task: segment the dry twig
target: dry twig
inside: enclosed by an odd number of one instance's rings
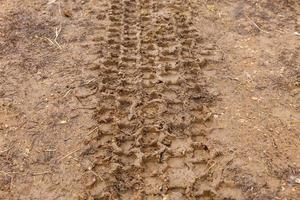
[[[60,158],[55,162],[59,162],[58,163],[60,162],[69,156],[75,153],[81,149],[82,148],[78,148],[70,152],[64,156]]]
[[[55,35],[53,40],[52,38],[52,40],[46,37],[43,37],[47,40],[52,44],[55,44],[60,49],[62,49],[61,45],[59,44],[57,40],[61,32],[62,28],[62,16],[60,2],[55,2],[58,0],[50,0],[48,3],[48,5],[54,4],[58,5],[58,10],[60,19],[59,26],[55,28]]]
[[[255,26],[258,30],[262,32],[267,33],[269,34],[270,33],[260,28],[251,18],[244,14],[245,17]]]

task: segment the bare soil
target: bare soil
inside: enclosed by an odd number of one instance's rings
[[[41,199],[58,200],[76,199],[81,200],[119,199],[176,200],[194,199],[227,200],[298,200],[300,195],[300,2],[296,0],[164,0],[0,0],[0,199],[25,200]]]

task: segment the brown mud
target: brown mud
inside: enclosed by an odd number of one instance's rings
[[[48,0],[0,0],[0,199],[143,199],[156,200],[212,199],[259,200],[276,199],[297,200],[300,195],[300,84],[300,3],[296,0],[229,1],[195,0],[186,1],[180,0]]]

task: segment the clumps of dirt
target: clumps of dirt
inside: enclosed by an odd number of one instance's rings
[[[173,194],[193,198],[223,196],[214,191],[216,182],[210,177],[223,168],[218,166],[223,155],[213,148],[207,138],[205,125],[213,116],[209,108],[217,98],[208,92],[206,80],[202,70],[210,63],[216,63],[222,59],[220,51],[216,45],[212,45],[203,39],[193,24],[189,4],[185,5],[180,1],[168,2],[152,1],[141,2],[128,0],[123,2],[111,1],[107,10],[106,22],[108,26],[105,39],[107,47],[105,57],[99,61],[97,69],[99,73],[99,106],[94,114],[99,126],[96,136],[88,142],[88,148],[82,152],[83,158],[91,160],[90,171],[95,172],[94,177],[82,177],[93,198],[104,199],[109,197],[115,199],[123,199],[140,198],[158,199]]]

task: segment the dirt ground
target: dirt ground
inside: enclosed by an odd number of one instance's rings
[[[300,1],[296,0],[46,0],[0,0],[0,199],[17,200],[107,200],[112,199],[163,200],[300,200]]]

